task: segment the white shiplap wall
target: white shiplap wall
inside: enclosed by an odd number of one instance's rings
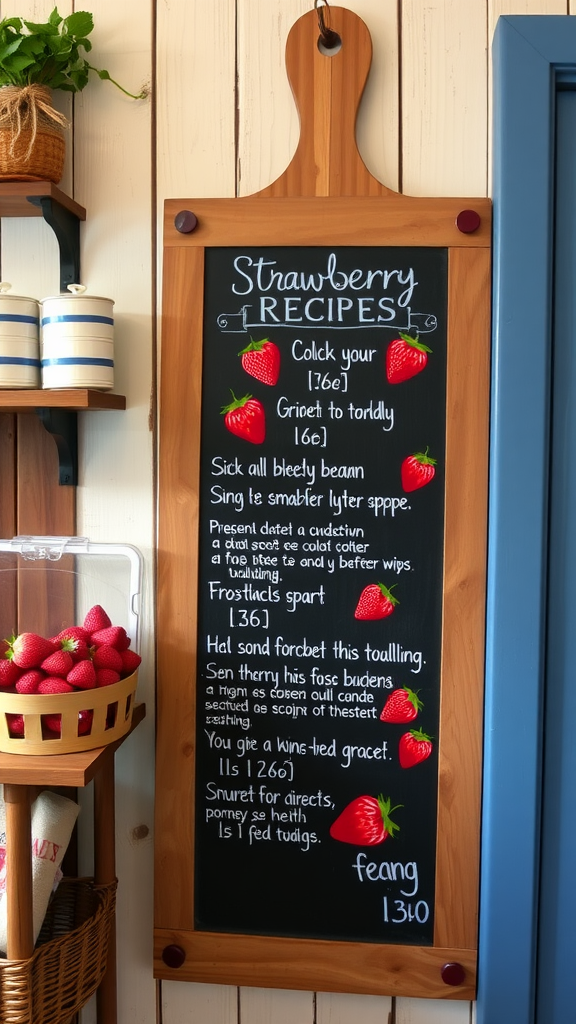
[[[126,413],[92,413],[81,416],[81,476],[78,491],[79,532],[93,539],[134,543],[144,552],[147,572],[143,624],[143,668],[138,696],[147,702],[148,718],[117,756],[117,791],[119,1022],[129,1024],[179,1024],[389,1024],[432,1024],[470,1024],[472,1009],[469,1003],[249,989],[163,982],[158,999],[151,971],[152,932],[153,676],[154,437],[150,427],[154,399],[155,273],[161,278],[161,211],[164,198],[245,195],[264,187],[282,172],[297,145],[298,120],[284,72],[283,47],[291,24],[314,5],[310,0],[88,0],[59,0],[62,15],[86,5],[95,15],[93,62],[137,92],[145,81],[153,85],[153,101],[129,101],[109,84],[94,80],[73,105],[63,95],[57,99],[74,117],[73,141],[62,186],[87,208],[88,218],[82,230],[82,275],[91,292],[115,298],[118,391],[128,396]],[[490,186],[490,43],[499,14],[576,14],[576,0],[401,0],[345,0],[347,5],[365,20],[373,37],[374,65],[359,115],[358,144],[369,170],[388,186],[415,195],[486,195]],[[58,290],[57,247],[51,231],[38,220],[6,221],[1,234],[2,277],[11,281],[16,293],[42,297]],[[43,20],[53,7],[52,0],[1,0],[0,13]],[[133,829],[147,824],[149,837],[137,839]],[[87,1024],[94,1019],[93,1005],[82,1014]]]

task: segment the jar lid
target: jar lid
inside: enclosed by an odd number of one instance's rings
[[[64,293],[54,296],[47,297],[40,300],[43,303],[50,301],[64,301],[79,298],[102,301],[114,304],[114,300],[108,297],[98,296],[85,294],[86,292],[86,286],[78,284],[71,284],[67,286],[70,294]]]
[[[0,302],[3,297],[11,300],[12,301],[19,301],[38,304],[38,300],[34,298],[30,297],[9,294],[12,285],[7,282],[0,282]]]

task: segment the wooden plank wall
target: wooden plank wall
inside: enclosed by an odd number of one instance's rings
[[[467,1003],[306,993],[171,983],[156,986],[151,976],[152,926],[153,680],[155,453],[153,434],[157,284],[161,277],[161,237],[158,233],[164,197],[249,195],[280,175],[297,146],[298,124],[283,66],[284,40],[293,21],[313,7],[313,0],[86,0],[59,0],[61,14],[87,6],[95,15],[93,62],[137,92],[145,81],[153,84],[153,100],[133,102],[97,79],[73,103],[63,95],[57,98],[75,122],[63,185],[88,211],[82,231],[83,280],[93,294],[109,295],[116,300],[117,390],[127,396],[127,412],[81,414],[77,532],[93,539],[135,543],[147,561],[142,643],[144,659],[139,695],[148,705],[148,718],[117,756],[117,788],[119,1021],[129,1024],[389,1024],[470,1024],[474,1009]],[[576,14],[576,0],[346,0],[345,5],[365,19],[373,38],[374,66],[358,121],[358,145],[370,171],[391,188],[415,195],[487,195],[490,190],[490,45],[496,20],[500,14]],[[1,223],[1,272],[17,293],[43,297],[58,291],[57,247],[51,231],[35,219]],[[18,14],[39,21],[49,14],[54,0],[1,0],[1,16]],[[0,417],[0,442],[7,451],[12,443],[11,421]],[[83,837],[85,868],[89,869],[89,837]],[[94,1020],[93,1005],[83,1012],[84,1024]]]

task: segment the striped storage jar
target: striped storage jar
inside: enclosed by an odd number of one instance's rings
[[[38,388],[40,384],[39,313],[39,304],[36,299],[8,294],[11,285],[3,281],[0,285],[0,388]]]
[[[84,286],[69,285],[70,293],[43,299],[41,306],[41,348],[42,388],[47,389],[70,388],[91,388],[101,390],[108,390],[114,387],[114,340],[113,299],[86,295]]]

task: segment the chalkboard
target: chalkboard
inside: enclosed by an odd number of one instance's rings
[[[447,264],[445,248],[214,248],[206,254],[202,402],[196,809],[196,923],[205,929],[375,941],[432,943],[433,930],[443,565]]]
[[[486,507],[490,204],[476,201],[483,223],[477,234],[461,234],[455,222],[463,201],[400,199],[391,209],[378,201],[274,199],[172,201],[167,204],[160,435],[157,824],[155,975],[172,979],[341,991],[468,998],[475,992]],[[178,210],[189,208],[199,220],[195,231],[184,236],[173,227]],[[462,965],[453,988],[440,976],[444,964]]]

